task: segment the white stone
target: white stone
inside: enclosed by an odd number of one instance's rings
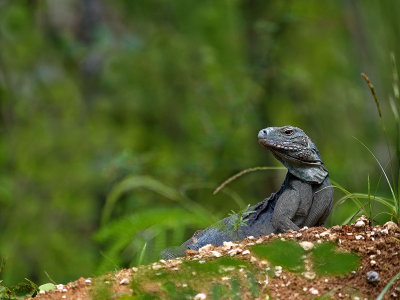
[[[362,228],[366,226],[366,223],[362,220],[358,220],[355,224],[354,226],[357,228]]]
[[[325,231],[321,233],[320,232],[320,237],[328,236],[330,233],[330,232],[331,231],[327,230]]]
[[[311,280],[313,280],[316,276],[315,272],[308,271],[310,272],[304,272],[303,275],[306,279]]]
[[[213,249],[213,245],[209,244],[208,244],[204,246],[199,249],[199,253],[200,253],[202,254],[211,250],[212,247]]]
[[[129,284],[129,280],[127,278],[123,278],[120,282],[119,284],[121,285],[125,285]]]
[[[246,250],[241,253],[244,255],[250,254],[250,251],[248,250]]]
[[[384,228],[388,229],[389,230],[395,230],[399,227],[394,223],[395,222],[389,221],[388,222],[384,224]]]
[[[316,295],[320,292],[318,290],[312,287],[312,288],[309,289],[310,293],[314,295]]]
[[[153,270],[158,270],[162,268],[162,266],[157,264],[153,264],[152,267]]]
[[[198,293],[200,294],[195,295],[194,300],[203,300],[207,298],[205,294],[203,293]]]
[[[305,241],[303,241],[299,243],[300,246],[306,251],[307,251],[311,250],[314,246],[315,245],[311,242]]]
[[[91,282],[91,280],[90,279],[86,279],[85,282],[86,283],[90,284]]]
[[[216,251],[212,250],[214,251],[209,252],[215,257],[221,257],[222,255],[220,252]]]
[[[220,278],[224,281],[230,280],[230,277],[225,277],[227,276]]]
[[[223,246],[228,249],[230,249],[234,246],[236,246],[236,244],[232,242],[225,242],[227,241],[223,242]]]
[[[355,238],[357,240],[363,239],[363,236],[361,235],[356,235]]]

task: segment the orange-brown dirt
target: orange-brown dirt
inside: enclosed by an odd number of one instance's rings
[[[328,229],[323,227],[304,228],[299,231],[276,235],[271,235],[258,238],[248,238],[238,243],[227,243],[220,247],[206,246],[198,251],[188,251],[185,258],[165,261],[162,260],[144,268],[156,270],[163,269],[169,269],[179,273],[179,266],[182,260],[203,260],[226,255],[246,260],[258,268],[265,268],[268,262],[258,259],[248,250],[251,245],[265,243],[277,239],[293,240],[298,242],[307,241],[317,244],[327,240],[336,243],[339,249],[356,253],[361,257],[361,263],[359,269],[346,275],[317,277],[313,279],[283,270],[279,276],[272,276],[258,280],[261,295],[259,299],[268,299],[267,294],[273,299],[312,299],[324,296],[328,299],[375,299],[393,277],[400,272],[400,228],[390,221],[386,225],[371,227],[365,218],[351,225],[337,226]],[[76,281],[63,285],[58,285],[56,290],[38,294],[34,299],[89,299],[93,298],[95,278],[81,278]],[[112,287],[113,299],[125,294],[135,295],[135,291],[130,284],[133,275],[137,272],[137,268],[122,270],[106,276],[101,280]],[[385,295],[384,299],[399,299],[400,291],[399,285],[400,281],[396,280]],[[367,271],[377,271],[381,279],[375,283],[369,283],[366,278]],[[160,290],[158,282],[148,282],[148,288],[155,292],[160,291],[160,297],[165,297],[165,293]],[[205,290],[198,299],[212,299]],[[243,299],[252,299],[251,294],[245,292],[241,295]]]

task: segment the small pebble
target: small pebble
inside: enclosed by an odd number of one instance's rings
[[[380,276],[378,272],[374,271],[371,271],[367,272],[366,276],[366,280],[370,283],[375,283],[380,281]]]
[[[245,255],[250,254],[250,251],[248,250],[246,250],[242,252],[242,255]]]
[[[313,280],[316,276],[315,272],[308,271],[310,272],[304,272],[303,275],[306,279],[311,280]]]
[[[299,245],[306,251],[307,251],[311,250],[314,246],[314,244],[310,242],[306,241],[302,241],[304,242],[300,242]]]
[[[320,234],[320,237],[322,237],[330,235],[330,231],[328,230],[325,231]]]
[[[210,244],[206,244],[206,245],[202,247],[198,250],[200,254],[201,253],[204,253],[210,251],[213,247],[214,246]],[[225,241],[224,244],[225,246]]]
[[[91,280],[90,279],[86,279],[85,282],[86,283],[90,284],[91,282]]]
[[[318,290],[312,287],[312,288],[309,289],[310,293],[314,295],[316,295],[320,292]]]
[[[222,277],[221,279],[224,281],[226,281],[230,279],[230,277]]]
[[[390,221],[386,223],[385,222],[384,226],[386,229],[391,230],[396,230],[398,228],[396,224],[394,222]]]
[[[216,251],[212,250],[214,251],[209,252],[215,257],[221,257],[222,255],[220,252]]]
[[[123,278],[120,282],[119,284],[121,285],[125,285],[129,284],[129,280],[127,278]]]
[[[355,224],[354,226],[357,228],[362,228],[366,226],[366,223],[362,220],[358,220]]]
[[[194,300],[202,300],[206,299],[206,295],[204,293],[200,293],[196,295],[195,294]]]

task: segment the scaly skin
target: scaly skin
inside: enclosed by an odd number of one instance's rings
[[[282,127],[269,127],[260,131],[258,135],[259,143],[272,152],[275,157],[287,168],[288,172],[280,190],[259,203],[249,208],[249,211],[254,211],[245,218],[246,225],[241,225],[237,233],[234,229],[234,217],[230,216],[203,230],[199,230],[188,240],[179,247],[172,247],[164,250],[161,255],[164,259],[169,259],[184,256],[187,249],[197,250],[207,244],[219,246],[225,241],[241,240],[249,236],[257,237],[263,235],[285,232],[289,230],[297,230],[305,226],[311,227],[323,225],[332,208],[333,200],[333,189],[328,177],[328,172],[323,163],[317,148],[308,136],[299,128],[290,126]]]

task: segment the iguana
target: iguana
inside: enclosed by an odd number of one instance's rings
[[[318,149],[308,136],[299,128],[291,126],[271,127],[260,130],[258,134],[258,142],[270,151],[288,170],[287,174],[279,191],[271,194],[268,198],[249,208],[249,214],[245,214],[245,224],[241,225],[238,231],[234,230],[235,216],[230,216],[203,230],[196,231],[194,235],[179,247],[166,248],[161,255],[165,259],[184,256],[187,249],[197,250],[208,243],[217,246],[222,245],[224,241],[242,240],[248,236],[256,236],[285,232],[289,230],[297,230],[305,226],[318,226],[323,225],[331,210],[333,202],[333,190],[328,176],[328,172],[321,159]]]

